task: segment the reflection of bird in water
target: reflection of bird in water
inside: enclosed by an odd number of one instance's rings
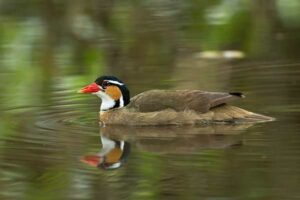
[[[105,169],[116,169],[122,166],[123,163],[126,162],[130,152],[130,145],[128,142],[121,140],[123,141],[112,140],[105,136],[101,135],[102,148],[100,152],[98,154],[85,156],[80,160],[83,162],[88,164],[92,166],[99,167]]]
[[[109,126],[100,128],[100,133],[102,145],[101,151],[97,154],[83,156],[81,161],[95,167],[106,169],[116,169],[122,166],[127,160],[130,153],[131,143],[133,143],[136,148],[141,151],[163,154],[192,154],[205,149],[220,149],[242,145],[242,139],[239,137],[242,132],[252,126],[248,124],[246,125],[224,125],[202,126],[135,126],[137,127],[129,126]],[[130,143],[126,142],[130,139]]]
[[[243,145],[242,133],[252,125],[223,125],[201,126],[134,126],[136,127],[129,126],[111,126],[101,127],[100,131],[106,135],[117,139],[118,140],[124,140],[128,141],[140,151],[144,151],[149,152],[163,154],[193,154],[205,149],[221,149],[239,146]]]
[[[142,125],[155,125],[178,124],[198,124],[221,123],[251,123],[271,121],[275,119],[270,117],[258,114],[233,106],[227,105],[227,103],[233,100],[239,99],[245,97],[240,93],[207,92],[196,90],[152,90],[144,92],[130,99],[129,91],[124,83],[115,77],[111,76],[98,77],[95,82],[80,90],[81,93],[91,93],[100,97],[102,101],[100,109],[100,121],[104,124]]]

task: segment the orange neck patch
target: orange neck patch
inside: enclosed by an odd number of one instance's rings
[[[120,89],[116,86],[108,86],[105,91],[106,93],[107,94],[112,98],[115,100],[121,99],[120,98],[122,94]]]

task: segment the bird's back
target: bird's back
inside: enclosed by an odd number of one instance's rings
[[[126,107],[134,109],[138,112],[150,112],[159,111],[167,109],[172,109],[178,112],[186,110],[191,110],[202,113],[208,112],[212,108],[225,104],[232,100],[239,99],[243,95],[239,93],[230,93],[212,92],[208,92],[197,90],[151,90],[139,94],[132,98],[129,105]]]

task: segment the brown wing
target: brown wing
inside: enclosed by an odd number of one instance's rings
[[[162,110],[170,108],[178,111],[182,111],[186,109],[194,110],[198,112],[205,113],[211,108],[227,103],[229,101],[242,97],[242,94],[238,93],[229,93],[211,92],[207,92],[196,90],[149,90],[151,91],[144,92],[132,98],[128,108],[133,108],[140,112],[150,112]]]

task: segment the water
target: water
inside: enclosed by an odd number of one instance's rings
[[[178,63],[172,74],[168,74],[169,79],[159,79],[155,82],[145,82],[141,77],[130,76],[124,80],[132,90],[132,94],[151,88],[185,88],[215,91],[243,91],[248,98],[232,103],[241,107],[277,118],[275,122],[245,126],[174,127],[110,127],[100,128],[97,122],[99,101],[95,96],[77,94],[76,90],[94,80],[71,75],[54,78],[51,87],[38,79],[32,79],[29,73],[24,73],[20,81],[15,78],[15,74],[5,70],[0,73],[2,87],[1,100],[0,181],[0,199],[209,199],[279,199],[300,199],[300,173],[300,112],[299,93],[300,62],[226,62],[201,60],[189,57]],[[113,141],[124,141],[131,146],[123,162],[115,169],[106,170],[83,160],[89,156],[97,156],[103,149],[100,136]]]

